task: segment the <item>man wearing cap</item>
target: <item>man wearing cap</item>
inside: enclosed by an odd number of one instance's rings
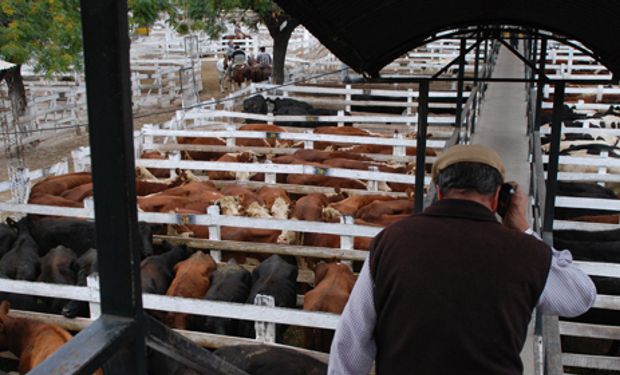
[[[520,354],[526,337],[527,327],[536,306],[542,313],[571,317],[582,314],[594,304],[596,290],[590,278],[573,264],[570,252],[553,250],[532,233],[527,220],[528,199],[518,186],[501,224],[496,217],[500,185],[504,182],[505,170],[502,160],[495,151],[481,145],[456,145],[443,152],[433,165],[432,178],[438,192],[438,200],[422,213],[413,215],[384,229],[376,238],[337,326],[330,353],[329,374],[367,374],[375,360],[377,374],[486,374],[515,375],[524,372]]]

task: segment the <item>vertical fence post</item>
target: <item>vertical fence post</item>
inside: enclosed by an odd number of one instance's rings
[[[12,202],[18,204],[25,204],[28,200],[30,193],[31,187],[31,183],[29,175],[29,169],[24,167],[20,167],[9,164],[10,187]]]
[[[544,75],[546,66],[547,46],[547,39],[543,38],[541,41],[541,46],[540,57],[539,61],[537,86],[536,105],[535,111],[536,116],[535,129],[538,130],[542,124],[542,103],[544,92],[545,81],[544,80]]]
[[[428,105],[429,82],[426,80],[422,80],[419,85],[418,110],[417,146],[416,151],[415,191],[414,206],[414,212],[418,213],[423,211],[424,191],[426,145],[427,127]]]
[[[101,310],[100,303],[94,301],[98,300],[100,291],[99,288],[99,277],[97,273],[93,273],[87,277],[87,284],[89,295],[89,315],[91,320],[97,319],[101,314]]]
[[[208,227],[209,237],[210,240],[221,240],[221,233],[219,225],[211,225]],[[207,208],[207,214],[213,217],[213,218],[217,218],[220,214],[220,209],[218,205],[212,205]],[[211,250],[210,253],[211,257],[218,263],[221,262],[222,255],[220,250]]]
[[[340,248],[342,249],[349,250],[354,249],[354,237],[350,236],[340,235]],[[343,215],[340,219],[340,223],[350,225],[354,225],[354,217],[347,215]],[[347,264],[352,267],[352,261],[341,261],[342,264]]]
[[[554,215],[555,201],[557,190],[557,179],[559,160],[559,151],[560,144],[564,97],[565,89],[565,82],[561,81],[555,83],[552,123],[551,140],[551,145],[549,155],[545,202],[544,216],[543,221],[543,235],[546,241],[552,240],[552,235]]]
[[[462,37],[460,45],[460,53],[459,68],[457,86],[457,96],[456,107],[455,122],[455,126],[459,127],[461,126],[462,116],[463,99],[464,81],[465,56],[466,44],[466,39]]]
[[[276,327],[275,323],[270,322],[266,322],[256,321],[255,326],[256,340],[269,343],[276,343]],[[254,303],[255,305],[264,306],[275,307],[275,297],[268,295],[258,294],[255,296]]]

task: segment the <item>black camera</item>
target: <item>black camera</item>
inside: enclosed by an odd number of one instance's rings
[[[501,185],[499,193],[498,202],[497,213],[503,218],[507,212],[512,198],[512,195],[516,193],[516,189],[510,183],[505,183]]]

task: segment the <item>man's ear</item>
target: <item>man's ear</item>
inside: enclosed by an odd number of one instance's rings
[[[443,195],[438,185],[435,185],[435,190],[437,194],[437,200],[439,200],[443,199]]]
[[[492,198],[491,203],[491,208],[493,213],[497,212],[499,195],[499,192],[501,188],[501,187],[502,186],[498,187]]]

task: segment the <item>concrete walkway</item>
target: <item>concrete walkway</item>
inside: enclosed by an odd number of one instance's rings
[[[472,137],[472,143],[485,145],[493,148],[500,154],[506,166],[506,177],[508,181],[515,181],[529,193],[530,171],[528,160],[528,138],[526,134],[526,92],[524,83],[509,83],[491,82],[488,88],[475,134]],[[493,73],[493,78],[524,78],[524,63],[502,46],[500,50],[496,66]],[[525,375],[535,374],[535,344],[532,319],[528,331],[527,340],[521,354]]]
[[[486,145],[495,149],[503,159],[507,170],[506,175],[507,179],[517,181],[519,185],[528,189],[529,185],[528,140],[526,133],[526,93],[524,83],[512,83],[490,82],[488,88],[477,127],[476,132],[472,137],[472,143]],[[524,78],[524,63],[502,46],[499,53],[497,64],[493,73],[493,78]]]

